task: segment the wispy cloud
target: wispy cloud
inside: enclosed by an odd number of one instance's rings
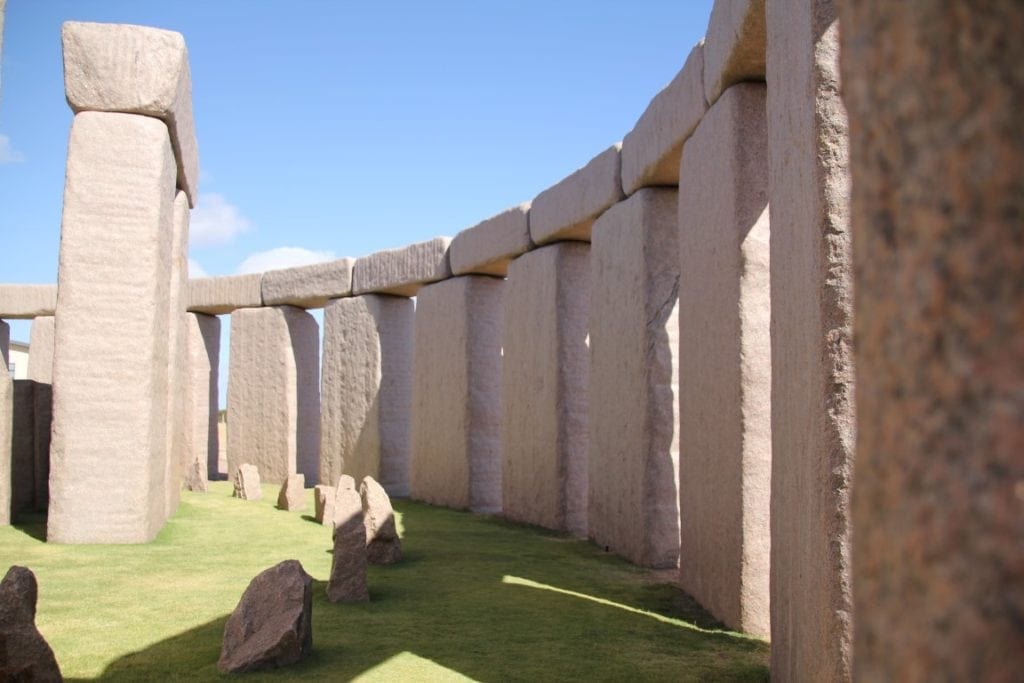
[[[8,136],[0,133],[0,164],[8,164],[24,162],[26,158],[24,155],[13,147]]]
[[[191,246],[204,246],[225,244],[230,242],[238,235],[250,229],[251,223],[240,211],[237,207],[230,203],[221,195],[217,193],[201,194],[199,203],[191,214],[189,233]]]
[[[237,270],[238,274],[255,273],[271,270],[311,264],[332,260],[336,258],[333,251],[315,251],[297,247],[280,247],[271,250],[255,253],[246,258],[239,266]]]
[[[188,262],[188,274],[189,278],[202,278],[209,277],[209,275],[197,261],[189,257]]]

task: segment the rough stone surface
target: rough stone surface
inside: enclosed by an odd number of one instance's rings
[[[262,494],[260,474],[257,466],[246,463],[243,463],[237,468],[233,477],[234,487],[233,496],[245,500],[261,500]]]
[[[322,524],[333,526],[334,514],[334,498],[336,494],[336,488],[332,486],[322,485],[316,485],[314,489],[315,515],[316,521]]]
[[[220,479],[218,466],[219,444],[218,416],[219,396],[218,384],[221,325],[219,318],[204,314],[186,313],[185,328],[185,338],[187,373],[184,426],[185,486],[190,491],[207,491],[207,481]]]
[[[331,571],[327,591],[328,599],[332,602],[365,602],[369,600],[367,584],[367,563],[366,530],[364,525],[361,498],[350,477],[343,476],[336,490],[335,503],[335,522],[333,536],[333,554]]]
[[[258,465],[262,477],[269,483],[282,484],[290,474],[303,473],[310,484],[318,483],[319,459],[319,335],[316,320],[304,310],[289,305],[256,309],[241,309],[234,312],[231,319],[228,397],[228,471],[231,478],[242,460]]]
[[[130,114],[83,112],[74,117],[69,144],[61,235],[56,332],[53,369],[54,395],[48,540],[65,543],[118,543],[147,542],[155,536],[165,520],[166,504],[163,486],[167,453],[168,317],[172,263],[173,207],[175,195],[175,164],[166,125],[158,119]]]
[[[12,436],[10,444],[11,452],[10,466],[11,504],[11,511],[13,515],[35,509],[35,484],[36,480],[35,467],[34,382],[26,379],[21,380],[15,379],[13,383],[13,419]]]
[[[33,415],[34,437],[33,441],[34,463],[34,508],[40,512],[44,512],[48,509],[49,497],[50,454],[52,419],[52,410],[53,392],[51,384],[38,382],[34,382],[33,391],[33,400],[34,408]]]
[[[377,478],[392,495],[409,495],[409,439],[411,404],[414,322],[414,304],[409,298],[369,294],[330,302],[324,310],[324,348],[322,356],[322,371],[320,475],[323,481],[334,482],[343,472],[359,480],[368,475]]]
[[[52,650],[35,625],[35,621],[38,593],[38,585],[34,575],[28,568],[12,565],[0,583],[0,680],[9,681],[58,682],[63,680],[60,670]]]
[[[277,503],[278,508],[290,511],[296,511],[305,509],[306,505],[305,478],[303,474],[294,474],[288,476],[284,484],[281,486]]]
[[[457,234],[450,246],[451,269],[454,275],[473,274],[482,274],[503,277],[507,274],[508,263],[514,258],[531,249],[532,245],[529,228],[530,203],[528,202],[508,209]]]
[[[30,352],[28,370],[28,378],[40,383],[52,384],[55,320],[54,316],[41,316],[32,319],[30,335]]]
[[[227,673],[237,673],[278,668],[294,664],[305,658],[312,650],[312,579],[297,560],[287,560],[260,573],[251,581],[225,625],[218,670]]]
[[[501,505],[501,340],[503,280],[484,276],[461,276],[424,288],[416,301],[411,457],[411,497],[433,504],[485,512],[498,512]]]
[[[725,90],[734,84],[746,81],[764,81],[766,76],[766,39],[765,0],[715,0],[711,14],[705,40],[703,81],[705,90],[705,99],[713,105]],[[800,19],[806,21],[810,18],[805,16]]]
[[[13,319],[30,319],[45,316],[53,316],[56,309],[57,297],[57,286],[46,284],[0,284],[0,318]]]
[[[215,315],[227,314],[241,308],[259,307],[263,305],[261,285],[262,273],[190,279],[188,283],[187,311],[204,313]]]
[[[268,305],[292,305],[304,308],[323,308],[329,300],[350,295],[352,291],[352,273],[355,260],[350,258],[344,258],[333,261],[264,272],[261,283],[263,304]]]
[[[740,84],[728,89],[710,110],[684,148],[680,173],[679,216],[680,517],[681,521],[680,574],[682,588],[729,627],[763,637],[769,635],[769,508],[771,461],[771,386],[767,156],[764,84]]]
[[[779,681],[850,680],[852,659],[852,601],[850,577],[851,525],[849,502],[855,431],[852,362],[852,280],[849,220],[847,124],[838,88],[838,28],[833,0],[773,0],[767,4],[767,113],[770,161],[772,410],[771,585],[772,678]]]
[[[357,295],[371,293],[390,294],[402,296],[415,296],[420,287],[425,284],[445,279],[451,276],[448,249],[451,239],[447,237],[437,237],[428,241],[379,252],[357,259],[353,268],[352,294]]]
[[[368,564],[383,565],[397,563],[401,558],[401,544],[390,499],[384,488],[370,476],[365,476],[361,483],[359,491],[362,503],[363,518],[366,532]]]
[[[639,565],[660,568],[677,567],[679,551],[678,460],[678,333],[677,302],[679,285],[677,231],[678,192],[673,188],[646,188],[606,212],[594,224],[591,246],[590,368],[588,396],[589,452],[588,528],[591,539]]]
[[[856,461],[853,500],[854,675],[859,681],[1018,680],[1024,667],[1024,394],[1024,241],[1021,234],[1024,209],[1024,127],[1024,3],[1010,1],[976,4],[863,0],[841,3],[841,56],[843,96],[849,109],[855,297]]]
[[[0,526],[10,525],[11,499],[11,450],[13,415],[13,382],[8,373],[0,373]],[[9,359],[9,326],[6,322],[0,321],[0,358],[4,362],[4,367],[8,367]]]
[[[189,224],[189,203],[185,193],[179,191],[175,197],[171,254],[172,264],[169,292],[168,319],[168,340],[169,372],[167,401],[168,409],[166,478],[165,482],[166,508],[166,517],[170,517],[178,507],[185,478],[186,463],[191,463],[187,445],[186,403],[190,385],[186,331],[186,311],[188,264]]]
[[[528,253],[511,263],[505,299],[502,399],[503,416],[502,437],[503,463],[502,486],[502,514],[511,519],[583,536],[587,534],[588,494],[587,471],[587,406],[589,361],[588,336],[590,297],[590,244],[569,242],[551,245]]]
[[[702,39],[691,51],[683,67],[670,83],[655,96],[633,128],[625,137],[622,144],[621,161],[622,186],[626,195],[631,195],[643,186],[678,186],[680,159],[683,144],[696,128],[708,107],[703,86],[704,44]]]
[[[163,119],[169,131],[177,166],[177,185],[187,194],[190,206],[194,206],[198,198],[199,163],[192,108],[191,81],[187,50],[184,39],[179,33],[154,28],[130,25],[66,22],[62,28],[65,87],[67,101],[75,113],[87,111],[139,114]]]
[[[584,166],[541,193],[533,200],[529,214],[531,240],[538,245],[560,240],[578,240],[589,241],[592,224],[597,216],[624,197],[621,182],[621,142],[613,145],[596,156]]]

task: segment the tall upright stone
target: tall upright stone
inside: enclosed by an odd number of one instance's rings
[[[189,205],[187,195],[179,190],[174,200],[171,257],[172,263],[168,312],[168,335],[169,355],[167,448],[168,455],[166,467],[166,516],[172,515],[180,502],[180,494],[184,481],[185,465],[188,458],[185,415],[186,409],[186,395],[189,390],[186,339],[186,315],[188,272]]]
[[[855,304],[857,446],[853,495],[853,592],[855,597],[854,678],[864,681],[1017,680],[1024,669],[1024,349],[1024,237],[1024,128],[1020,125],[1024,101],[1024,3],[1008,0],[986,3],[849,0],[840,4],[843,96],[849,111]]]
[[[410,496],[433,504],[484,512],[498,512],[501,502],[501,465],[500,408],[502,299],[505,287],[503,279],[472,275],[457,277],[423,287],[418,293],[415,327],[411,448]]]
[[[341,474],[348,474],[358,481],[372,475],[392,495],[403,496],[409,493],[409,435],[411,411],[414,320],[414,304],[410,298],[366,293],[361,296],[331,300],[324,309],[324,335],[322,361],[321,430],[320,472],[322,482],[336,482]]]
[[[52,384],[55,323],[55,318],[51,316],[40,316],[32,320],[30,331],[30,354],[28,368],[28,378],[40,383]]]
[[[505,302],[502,398],[502,447],[503,451],[502,514],[511,519],[583,536],[587,535],[587,403],[589,356],[587,342],[590,300],[590,244],[581,242],[560,242],[527,253],[510,263]]]
[[[219,359],[221,332],[221,325],[219,317],[198,313],[186,313],[185,347],[186,351],[186,377],[184,426],[185,480],[186,488],[193,491],[205,491],[207,481],[218,479],[219,434],[217,429],[219,390]]]
[[[0,526],[10,525],[11,499],[11,449],[13,414],[13,385],[9,372],[5,371],[0,374]],[[5,321],[0,321],[0,358],[3,362],[3,368],[7,370],[9,361],[9,326]]]
[[[771,376],[769,273],[768,166],[764,84],[739,84],[724,91],[684,147],[680,172],[679,219],[680,516],[681,520],[680,577],[682,587],[729,627],[764,637],[769,634],[769,507],[771,467]]]
[[[11,504],[11,514],[16,515],[34,510],[36,501],[35,488],[37,480],[35,470],[35,438],[34,381],[26,379],[14,379],[13,384],[13,409],[10,468]]]
[[[35,486],[35,509],[45,511],[48,505],[49,472],[52,419],[52,387],[55,320],[54,316],[40,316],[32,320],[30,335],[30,353],[28,369],[28,378],[34,382],[33,390],[34,462]]]
[[[677,230],[678,191],[674,188],[641,189],[628,199],[612,207],[594,223],[591,242],[590,385],[588,394],[589,454],[588,528],[591,539],[639,565],[662,568],[677,567],[679,548],[678,458],[678,327],[677,304],[679,284]]]
[[[319,412],[319,334],[316,320],[305,310],[291,306],[238,309],[231,314],[230,349],[228,387],[228,475],[233,479],[238,466],[244,462],[258,467],[262,481],[282,485],[290,474],[303,473],[309,485],[318,482],[320,430]]]
[[[852,280],[849,217],[847,129],[845,109],[839,95],[838,58],[838,25],[834,0],[773,0],[767,3],[767,112],[770,166],[772,411],[771,596],[772,678],[779,681],[847,680],[851,677],[852,601],[850,576],[851,524],[849,504],[855,430],[852,343]]]

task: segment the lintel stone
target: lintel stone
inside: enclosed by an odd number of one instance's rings
[[[214,315],[230,313],[236,309],[259,307],[263,305],[261,280],[264,275],[257,273],[231,276],[190,279],[188,283],[187,309],[191,312],[198,312]]]
[[[766,39],[765,0],[716,0],[713,6],[706,35],[704,53],[704,77],[705,99],[712,105],[727,88],[737,83],[747,81],[764,81],[766,76]]]
[[[0,284],[0,317],[7,319],[30,319],[42,316],[53,316],[56,308],[57,294],[57,284]]]
[[[352,273],[355,260],[351,258],[343,258],[332,261],[264,272],[261,284],[264,305],[291,305],[303,308],[323,308],[329,300],[350,296],[352,291]]]
[[[450,237],[437,237],[431,240],[413,244],[400,248],[381,251],[356,260],[353,271],[352,294],[379,293],[413,297],[422,285],[446,279],[451,277],[448,249],[451,242]]]
[[[533,245],[530,238],[529,219],[530,203],[528,202],[508,209],[457,234],[450,247],[451,268],[454,275],[473,274],[484,274],[504,277],[507,273],[508,265],[512,259],[530,250]]]

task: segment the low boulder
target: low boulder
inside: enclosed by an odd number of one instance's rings
[[[259,500],[262,496],[259,473],[256,465],[246,464],[241,464],[235,474],[234,485],[234,496],[244,500]]]
[[[315,513],[315,520],[321,524],[333,526],[334,514],[334,505],[335,487],[324,485],[318,485],[314,487]]]
[[[304,509],[306,504],[305,487],[305,479],[304,474],[299,473],[290,475],[281,487],[277,502],[278,508],[285,510],[294,511]]]
[[[361,498],[355,487],[351,477],[342,476],[336,491],[335,499],[332,566],[327,591],[328,599],[332,602],[368,602],[366,531],[363,519]]]
[[[401,544],[397,531],[394,513],[389,496],[381,485],[370,476],[365,476],[360,486],[360,492],[367,543],[367,560],[370,565],[386,565],[398,562],[401,558]]]
[[[0,681],[63,681],[62,676],[52,650],[35,626],[35,619],[38,590],[36,578],[28,568],[13,565],[0,583]]]

